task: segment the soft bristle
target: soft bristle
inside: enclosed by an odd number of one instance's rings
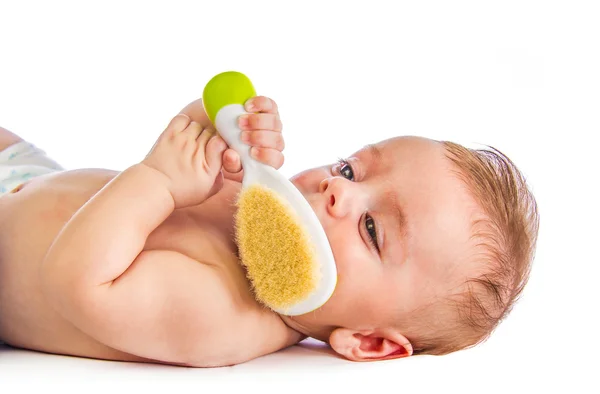
[[[291,207],[276,192],[262,185],[253,185],[241,191],[236,203],[238,208],[235,219],[236,223],[236,239],[242,264],[247,268],[247,275],[251,282],[257,299],[272,309],[284,309],[304,299],[315,289],[319,279],[319,271],[315,261],[315,252],[308,235]]]

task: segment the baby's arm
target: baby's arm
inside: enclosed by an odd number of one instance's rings
[[[57,311],[82,331],[108,346],[146,358],[194,364],[219,362],[219,357],[231,356],[223,349],[214,349],[200,338],[208,337],[217,342],[222,337],[235,309],[231,302],[230,290],[216,270],[176,252],[155,250],[142,252],[148,235],[164,221],[178,205],[200,203],[209,186],[205,177],[212,176],[213,183],[217,165],[214,159],[218,153],[214,143],[206,149],[212,175],[190,165],[195,162],[184,153],[198,150],[190,147],[181,151],[170,148],[190,143],[201,144],[202,135],[194,139],[199,130],[184,117],[178,115],[169,127],[178,122],[183,122],[184,130],[167,128],[145,161],[123,171],[87,202],[67,223],[51,246],[41,267],[41,279],[44,293]],[[158,165],[162,172],[151,166]]]
[[[53,282],[62,282],[72,288],[84,288],[108,286],[126,271],[142,250],[149,234],[171,214],[174,208],[173,200],[163,178],[155,170],[140,164],[135,164],[118,175],[83,206],[71,219],[59,234],[49,250],[43,265],[43,278],[59,277],[53,278]]]
[[[43,262],[41,276],[46,296],[60,314],[88,335],[111,347],[146,358],[175,362],[189,361],[185,352],[185,343],[193,343],[188,336],[181,336],[184,327],[198,329],[198,319],[210,315],[212,311],[200,309],[213,305],[202,291],[220,292],[213,275],[207,267],[175,252],[163,251],[142,252],[147,236],[173,211],[173,202],[160,177],[148,168],[137,165],[124,171],[103,189],[75,214],[56,239]],[[197,317],[196,321],[189,320],[194,313]]]

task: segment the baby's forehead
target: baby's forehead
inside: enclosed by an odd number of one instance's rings
[[[447,158],[445,147],[438,141],[422,137],[407,136],[392,138],[375,143],[366,145],[354,154],[367,164],[370,169],[380,169],[379,175],[394,181],[394,177],[399,177],[399,172],[407,170],[422,178],[434,182],[436,178],[441,177],[445,178],[453,175],[455,169],[451,161]]]
[[[399,136],[368,144],[354,153],[358,156],[372,156],[375,160],[387,163],[403,159],[419,157],[430,161],[434,160],[438,161],[443,159],[445,155],[445,151],[442,144],[438,141],[424,137],[410,136]]]
[[[416,150],[420,152],[441,153],[443,148],[441,143],[436,140],[424,137],[408,135],[409,136],[399,136],[386,139],[373,144],[380,149],[385,151],[410,150]]]

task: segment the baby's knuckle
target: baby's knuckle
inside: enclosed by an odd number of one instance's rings
[[[267,100],[269,100],[264,96],[258,96],[256,97],[255,98],[255,103],[254,103],[257,108],[264,109],[265,105],[267,104]]]
[[[250,129],[256,128],[257,118],[257,114],[249,114],[247,118],[247,127]]]
[[[194,132],[198,130],[198,125],[194,122],[193,121],[182,131],[186,134],[189,134],[190,132]]]
[[[266,96],[260,96],[261,107],[266,110],[271,110],[276,108],[275,101],[270,98]]]
[[[169,126],[170,131],[175,133],[183,130],[189,125],[190,121],[189,117],[183,114],[178,114],[180,115],[175,116]]]
[[[259,129],[261,128],[262,120],[261,114],[253,114],[249,119],[249,125],[251,129]]]
[[[190,123],[191,121],[190,117],[185,114],[181,113],[177,115],[176,114],[175,119],[178,123],[179,124],[184,124],[186,125]]]
[[[264,146],[266,144],[267,140],[264,131],[260,130],[254,131],[256,132],[251,133],[252,137],[252,140],[253,144],[258,145]]]
[[[263,128],[264,120],[263,114],[255,114],[251,117],[250,122],[250,124],[251,128],[255,129],[259,129]]]
[[[285,141],[281,135],[279,135],[279,137],[277,141],[277,146],[278,150],[283,151],[285,148]]]
[[[269,159],[269,152],[265,149],[261,148],[257,148],[257,158],[263,162],[268,163]]]
[[[249,132],[245,132],[245,135],[247,139],[246,142],[249,145],[255,145],[256,143],[256,137],[255,132],[247,131]]]
[[[275,100],[272,99],[268,99],[270,100],[271,107],[273,111],[277,112],[278,110],[278,106]]]

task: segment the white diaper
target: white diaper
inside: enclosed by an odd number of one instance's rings
[[[31,179],[38,176],[50,173],[64,170],[64,168],[47,156],[45,151],[38,148],[32,143],[26,141],[22,141],[8,147],[4,150],[0,152],[0,196],[10,192],[17,187]]]

